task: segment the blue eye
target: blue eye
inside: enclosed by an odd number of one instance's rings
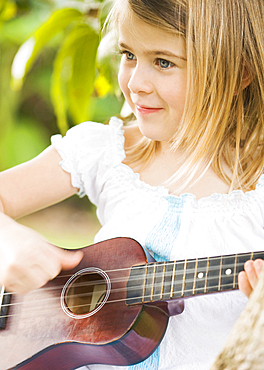
[[[135,60],[136,58],[134,54],[126,50],[120,50],[120,52],[119,53],[126,58],[125,59],[125,60],[130,61]]]
[[[164,69],[166,69],[174,65],[173,63],[164,59],[158,59],[157,61],[159,66]]]
[[[132,60],[136,58],[135,57],[133,53],[129,52],[125,52],[126,56],[127,61],[128,60]]]

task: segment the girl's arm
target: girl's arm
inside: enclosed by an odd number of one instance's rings
[[[244,267],[245,271],[239,273],[238,281],[240,290],[249,298],[250,295],[257,284],[264,264],[264,260],[258,259],[254,261],[251,260],[246,262]]]
[[[7,290],[22,293],[26,293],[43,285],[49,280],[53,278],[63,269],[70,269],[77,265],[82,257],[82,253],[65,251],[52,245],[38,233],[24,226],[17,223],[14,219],[36,211],[56,203],[71,196],[76,193],[78,189],[74,188],[71,184],[70,174],[61,169],[59,163],[62,159],[54,148],[50,147],[33,160],[0,173],[0,285],[4,285]]]
[[[15,219],[34,212],[38,210],[59,202],[75,194],[78,190],[71,185],[71,178],[70,174],[64,171],[59,164],[62,159],[54,147],[48,147],[45,151],[35,158],[27,162],[0,173],[0,210],[11,217]]]

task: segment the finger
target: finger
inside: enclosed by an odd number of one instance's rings
[[[258,278],[259,278],[260,275],[262,271],[264,265],[264,261],[260,259],[256,259],[253,264],[254,264],[255,271]]]
[[[2,281],[2,285],[4,286],[6,291],[14,293],[22,293],[25,289],[24,273],[22,272],[20,267],[14,264],[10,266],[9,266],[4,277]]]
[[[22,294],[26,294],[27,293],[27,289],[21,281],[17,281],[13,283],[12,283],[7,286],[5,284],[5,290],[9,292],[10,293]]]
[[[83,252],[79,251],[70,251],[51,245],[50,244],[49,248],[49,253],[45,253],[45,254],[42,258],[40,266],[47,274],[48,280],[52,280],[63,270],[68,270],[73,268],[77,266],[81,260],[83,256]]]
[[[250,260],[246,262],[244,267],[247,277],[250,284],[253,289],[255,288],[258,282],[258,277],[256,271],[254,267],[254,264],[252,260]]]
[[[28,280],[24,275],[23,277],[15,278],[16,279],[9,282],[8,281],[4,284],[5,288],[5,292],[6,291],[10,293],[21,294],[26,294],[30,292],[30,291],[35,288],[32,288],[32,282]]]
[[[248,280],[246,273],[243,271],[239,273],[238,278],[239,289],[249,298],[249,297],[252,292],[252,288]]]
[[[61,269],[64,270],[69,270],[75,267],[79,264],[83,257],[83,252],[81,251],[73,251],[63,250],[62,248],[60,257]]]
[[[36,264],[31,267],[29,272],[24,278],[24,285],[28,286],[30,290],[35,290],[43,286],[50,280],[54,277],[50,275],[50,271],[47,271],[47,269],[44,269],[42,265]]]
[[[12,280],[10,281],[6,281],[4,285],[5,285],[6,290],[13,293],[22,294],[26,294],[33,290],[35,290],[46,284],[49,279],[49,277],[45,271],[39,266],[35,265],[36,266],[31,266],[31,268],[27,271],[21,271],[15,275],[12,276]]]

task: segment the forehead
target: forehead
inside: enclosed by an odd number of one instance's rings
[[[123,17],[119,17],[118,28],[118,33],[119,45],[126,45],[131,48],[144,51],[146,53],[158,52],[163,50],[167,52],[167,55],[170,52],[174,54],[176,51],[178,55],[184,59],[186,59],[186,49],[185,42],[184,38],[175,32],[175,33],[167,31],[149,24],[145,22],[135,15],[130,13],[123,14]]]

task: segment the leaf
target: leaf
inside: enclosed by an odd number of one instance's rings
[[[113,0],[103,0],[101,5],[100,10],[99,16],[101,28],[105,27],[104,26],[110,11],[113,6]]]
[[[1,0],[0,5],[0,15],[2,13],[5,8],[6,4],[7,4],[7,0]]]
[[[0,21],[5,21],[9,20],[15,16],[17,12],[17,7],[14,1],[1,0],[0,3]]]
[[[94,89],[95,74],[96,68],[96,60],[97,50],[99,43],[99,35],[87,25],[84,25],[76,28],[73,37],[76,37],[76,41],[73,48],[71,50],[73,56],[72,73],[69,83],[69,87],[68,91],[69,95],[69,106],[70,112],[74,120],[75,124],[77,124],[85,120],[87,115],[87,108],[89,99]]]
[[[57,124],[61,133],[65,134],[68,128],[67,117],[66,112],[67,108],[66,103],[66,95],[64,91],[65,81],[66,78],[62,76],[65,64],[66,65],[72,62],[66,59],[68,54],[68,50],[67,43],[64,43],[58,53],[55,59],[54,63],[53,72],[51,78],[51,101],[53,105],[56,117],[57,117]]]
[[[22,44],[16,55],[14,59],[13,66],[12,70],[13,70],[12,76],[14,85],[21,86],[24,78],[30,69],[36,58],[43,47],[56,35],[60,32],[65,30],[66,27],[71,23],[75,21],[81,20],[83,14],[78,10],[70,8],[66,8],[55,11],[51,16],[48,21],[43,24],[34,34],[32,37]],[[25,55],[24,51],[27,50],[24,44],[28,45],[32,45],[31,50]],[[20,72],[16,76],[14,65],[20,66]]]
[[[75,123],[79,123],[85,119],[89,98],[93,90],[95,75],[95,65],[96,55],[99,39],[98,35],[88,24],[83,24],[75,27],[70,33],[65,40],[55,59],[52,80],[51,95],[54,108],[58,121],[58,126],[61,132],[65,133],[68,127],[67,120],[67,112],[68,106]],[[65,94],[68,93],[68,102]]]
[[[111,90],[118,96],[120,96],[120,90],[118,82],[118,74],[120,58],[119,54],[117,52],[117,44],[116,33],[112,30],[105,35],[102,39],[99,46],[98,50],[97,59],[98,66],[97,67],[101,75],[103,75],[111,86]]]

